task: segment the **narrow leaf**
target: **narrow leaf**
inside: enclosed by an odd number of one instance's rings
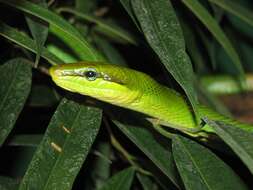
[[[6,143],[10,146],[20,146],[33,147],[37,147],[41,141],[43,136],[44,135],[39,135],[35,134],[37,135],[16,135],[10,138],[10,140]]]
[[[75,0],[75,5],[76,9],[82,12],[87,13],[91,12],[96,6],[97,2],[96,1],[84,0]]]
[[[74,27],[62,18],[56,14],[48,10],[28,1],[24,0],[10,0],[6,1],[4,0],[0,0],[0,2],[8,5],[25,12],[41,19],[50,24],[50,30],[66,43],[79,55],[81,60],[96,61],[101,60],[101,57]]]
[[[244,6],[243,7],[238,1],[228,0],[208,0],[211,2],[222,8],[232,14],[243,20],[245,22],[252,26],[253,26],[253,15],[252,11]]]
[[[101,113],[98,109],[82,106],[71,101],[63,99],[52,118],[44,137],[37,150],[20,185],[20,190],[34,189],[38,190],[51,189],[56,189],[67,190],[71,189],[73,183],[90,149],[92,144],[95,139],[99,129],[101,118]]]
[[[197,74],[198,73],[204,72],[203,71],[205,67],[206,61],[201,53],[200,49],[198,46],[198,39],[197,39],[193,29],[192,28],[189,23],[182,19],[180,22],[183,30],[184,38],[186,43],[186,47],[190,57],[191,57],[192,62],[195,66]]]
[[[241,87],[239,82],[238,84],[238,80],[235,77],[227,75],[206,75],[201,78],[201,84],[211,93],[217,95],[222,95],[237,94],[242,92],[242,88]],[[247,80],[246,83],[245,89],[246,91],[250,91],[251,89],[251,84],[250,80]],[[250,74],[248,77],[246,74],[246,78],[250,78]]]
[[[36,54],[35,67],[37,67],[42,51],[43,48],[48,35],[48,24],[37,18],[30,15],[26,15],[25,17],[30,30],[34,40],[35,40],[36,46],[37,54]],[[44,0],[36,0],[37,4],[45,8],[47,8],[47,2]]]
[[[173,160],[169,145],[166,146],[168,147],[163,146],[160,142],[163,142],[161,138],[159,143],[153,133],[152,135],[151,130],[146,129],[148,128],[140,127],[136,126],[124,125],[116,121],[114,121],[114,122],[119,129],[148,157],[169,179],[173,182],[175,186],[179,187],[178,177],[175,166],[173,162]]]
[[[253,133],[247,132],[237,127],[234,127],[218,121],[213,121],[206,119],[205,118],[205,122],[210,126],[213,127],[217,134],[223,139],[225,143],[229,145],[230,147],[245,164],[248,167],[253,175]],[[253,132],[253,128],[252,126],[252,130]]]
[[[123,66],[127,66],[127,64],[123,57],[121,55],[119,51],[111,44],[106,40],[100,37],[96,36],[95,36],[93,40],[94,40],[99,49],[103,52],[108,61],[113,64],[118,64]]]
[[[244,73],[241,62],[239,56],[229,40],[226,35],[222,30],[220,26],[219,26],[217,22],[210,14],[198,1],[194,0],[182,0],[182,1],[196,16],[206,27],[213,35],[216,39],[222,46],[231,59],[235,67],[238,71],[242,78],[244,77]]]
[[[121,3],[125,10],[126,10],[128,14],[131,18],[134,23],[139,30],[141,31],[140,27],[138,23],[138,21],[137,21],[132,8],[131,1],[132,0],[120,0]]]
[[[200,83],[198,83],[197,88],[199,95],[200,100],[206,104],[208,106],[212,108],[219,113],[224,114],[222,115],[230,116],[231,118],[231,114],[227,107],[221,102],[219,100],[215,95],[215,94],[210,91],[208,91],[208,87],[204,84],[206,83],[202,83],[202,79],[204,78],[200,78]]]
[[[178,169],[185,186],[186,190],[223,190],[227,189],[232,190],[246,190],[247,188],[240,179],[228,165],[227,165],[213,153],[206,148],[200,145],[195,142],[184,137],[178,136],[173,137],[172,147],[173,155]]]
[[[96,189],[98,189],[104,185],[106,180],[110,177],[110,172],[112,161],[110,160],[112,153],[111,145],[109,143],[99,143],[96,147],[96,157],[94,161],[94,166],[92,174]]]
[[[128,168],[114,175],[105,182],[105,185],[99,190],[130,190],[133,179],[135,172],[136,171],[132,168]]]
[[[158,189],[157,185],[151,180],[149,176],[146,176],[138,173],[137,176],[137,177],[140,182],[142,186],[143,190]]]
[[[135,44],[136,45],[137,43],[130,33],[125,30],[122,28],[114,24],[106,22],[106,21],[99,18],[94,17],[88,14],[85,14],[79,11],[77,11],[71,8],[65,7],[63,8],[58,9],[58,11],[63,12],[71,13],[83,20],[93,23],[97,25],[97,29],[101,32],[106,35],[108,34],[114,38],[119,39],[119,41],[121,41],[127,43]]]
[[[3,190],[16,190],[18,187],[18,180],[17,180],[10,178],[2,176],[0,176],[0,189]]]
[[[36,46],[35,41],[23,33],[21,32],[16,29],[9,26],[0,21],[0,35],[1,35],[11,41],[27,49],[32,52],[36,53]],[[62,63],[63,61],[57,57],[55,55],[50,53],[47,49],[43,48],[41,56],[46,59],[53,65],[57,64],[58,63]]]
[[[47,50],[54,55],[56,55],[59,59],[64,60],[65,63],[73,63],[78,61],[78,58],[77,57],[72,55],[68,50],[64,50],[64,48],[60,47],[59,47],[56,45],[51,43],[47,45]]]
[[[182,32],[176,15],[170,1],[164,0],[158,0],[154,1],[146,0],[133,0],[132,2],[135,14],[140,24],[144,34],[149,44],[159,57],[161,61],[167,69],[173,76],[182,87],[185,91],[194,109],[195,113],[197,113],[197,105],[196,93],[193,86],[194,77],[195,78],[190,60],[185,50],[185,44]]]
[[[49,32],[59,39],[60,39],[61,43],[62,43],[65,45],[73,52],[73,56],[77,57],[78,61],[105,61],[105,58],[100,54],[96,51],[90,47],[84,47],[84,45],[80,39],[78,42],[78,39],[73,40],[72,36],[64,34],[60,28],[53,26],[55,25],[50,25]],[[87,41],[86,44],[87,42],[86,46],[90,46]]]
[[[0,146],[1,146],[14,126],[17,119],[25,103],[30,91],[32,74],[31,71],[31,66],[26,60],[19,58],[13,59],[0,66],[1,79],[0,82],[0,122]]]

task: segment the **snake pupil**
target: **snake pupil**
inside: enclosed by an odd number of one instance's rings
[[[88,71],[86,72],[85,73],[85,77],[89,80],[95,80],[96,79],[96,75],[97,75],[95,71]]]

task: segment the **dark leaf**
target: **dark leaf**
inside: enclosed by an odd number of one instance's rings
[[[67,100],[63,99],[52,118],[47,130],[42,141],[38,147],[36,152],[20,185],[20,190],[34,189],[38,190],[47,189],[55,189],[68,190],[72,188],[72,185],[86,157],[90,150],[92,144],[96,137],[100,126],[101,116],[101,112],[97,109],[83,106]]]
[[[205,121],[208,125],[212,126],[218,135],[223,139],[225,143],[229,145],[232,150],[237,154],[249,169],[253,175],[253,126],[252,126],[251,132],[248,132],[239,128],[240,127],[235,127],[218,121],[214,121],[208,120],[206,117]]]
[[[227,164],[226,164],[213,153],[209,150],[193,141],[181,136],[176,136],[173,138],[172,149],[174,158],[178,169],[185,186],[186,190],[223,190],[227,189],[232,190],[246,190],[247,188],[241,180]]]
[[[158,0],[154,1],[146,0],[133,0],[132,2],[135,14],[141,26],[141,28],[149,44],[159,57],[161,61],[167,69],[173,76],[176,80],[182,87],[185,91],[198,117],[197,105],[197,98],[193,83],[195,77],[190,60],[185,50],[185,44],[183,35],[176,15],[170,1],[164,0]]]
[[[41,54],[43,50],[44,45],[48,35],[48,24],[37,18],[30,15],[26,15],[25,17],[30,30],[34,40],[35,40],[36,44],[36,49],[37,51],[35,63],[35,68],[38,65]],[[45,8],[47,8],[47,2],[44,0],[34,0],[34,2],[41,6]]]
[[[147,129],[143,127],[124,125],[120,123],[115,121],[115,123],[120,130],[141,150],[144,152],[144,153],[158,168],[173,182],[175,186],[179,187],[178,176],[173,160],[169,144],[168,143],[166,147],[159,143],[152,133]]]
[[[30,91],[31,85],[31,79],[32,75],[31,70],[31,65],[25,59],[17,58],[18,59],[13,59],[0,66],[1,79],[0,83],[0,142],[1,146],[14,126],[17,119],[25,103]]]
[[[19,45],[31,51],[32,52],[36,53],[36,46],[35,41],[23,33],[14,28],[7,25],[0,21],[0,35],[1,35],[9,40],[14,42]],[[41,56],[48,60],[52,65],[63,62],[64,61],[60,59],[53,54],[52,54],[45,48],[43,48]]]
[[[119,172],[111,177],[111,178],[106,181],[105,184],[100,190],[130,190],[132,183],[135,172],[136,171],[132,168],[127,168],[120,172]]]

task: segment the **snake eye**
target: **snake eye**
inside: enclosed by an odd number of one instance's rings
[[[97,76],[97,75],[96,71],[92,70],[89,70],[85,72],[84,75],[88,80],[92,81],[96,80]]]

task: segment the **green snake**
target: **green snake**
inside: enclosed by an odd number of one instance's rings
[[[195,120],[193,112],[186,99],[181,95],[175,91],[160,84],[148,75],[138,71],[124,67],[111,64],[98,63],[94,62],[79,62],[81,63],[67,64],[63,64],[51,67],[49,72],[54,82],[59,86],[69,91],[89,96],[108,103],[146,114],[149,118],[154,118],[150,121],[155,121],[159,124],[173,128],[194,136],[200,136],[204,133],[214,133],[214,129],[206,124],[202,127],[200,133],[192,133],[200,128],[199,127]],[[214,111],[210,108],[200,104],[198,104],[198,109],[200,117],[206,117],[212,120],[218,120],[250,132],[253,132],[253,125],[241,123],[231,118],[226,117]]]

